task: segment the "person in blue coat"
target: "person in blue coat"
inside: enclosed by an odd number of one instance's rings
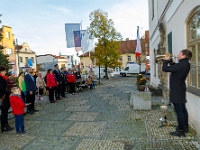
[[[39,111],[37,110],[36,110],[34,106],[35,104],[35,98],[36,86],[34,78],[32,75],[32,73],[33,73],[31,68],[28,68],[27,71],[27,73],[24,78],[26,86],[26,91],[27,95],[26,99],[26,103],[30,103],[29,107],[27,108],[27,112],[31,114],[34,114],[32,113]]]

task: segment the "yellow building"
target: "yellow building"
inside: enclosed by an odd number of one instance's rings
[[[119,51],[121,54],[119,61],[120,63],[121,61],[121,67],[115,68],[115,71],[120,71],[120,70],[125,68],[127,64],[127,62],[135,62],[136,60],[135,56],[136,40],[129,40],[127,39],[126,41],[122,41],[120,46]],[[95,66],[96,66],[95,61],[93,63],[89,57],[89,53],[88,52],[79,56],[80,58],[81,65],[84,66],[89,67],[90,65]]]
[[[15,52],[14,39],[14,34],[12,32],[12,28],[8,26],[3,25],[0,31],[1,31],[1,32],[3,36],[3,38],[0,44],[5,48],[2,50],[3,54],[5,54],[9,55],[9,61],[13,71],[16,72],[17,67],[16,66],[16,56]]]

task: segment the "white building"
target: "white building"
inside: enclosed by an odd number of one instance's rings
[[[30,68],[30,67],[34,69],[36,69],[36,53],[32,50],[30,49],[29,45],[25,42],[21,45],[19,45],[15,46],[17,56],[16,54],[16,62],[17,60],[16,64],[18,64],[17,67],[17,74],[19,74],[19,72],[23,70],[24,71],[27,69],[25,68]],[[28,59],[32,59],[32,66],[29,66],[28,63]]]
[[[41,72],[45,72],[49,69],[54,69],[54,65],[57,64],[58,64],[59,68],[63,68],[66,67],[67,69],[68,59],[60,56],[56,56],[51,54],[46,54],[44,55],[38,55],[36,56],[37,64],[37,70]]]
[[[150,39],[150,49],[151,71],[151,83],[155,86],[159,85],[163,90],[163,96],[168,98],[169,84],[169,74],[161,71],[162,63],[160,59],[156,59],[156,54],[162,55],[169,52],[176,55],[183,49],[188,49],[192,51],[193,55],[191,62],[191,70],[187,79],[187,107],[189,115],[189,121],[191,126],[200,134],[200,72],[200,17],[200,0],[149,0],[149,17]]]

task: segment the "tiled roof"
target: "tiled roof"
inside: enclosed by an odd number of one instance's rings
[[[44,56],[48,56],[49,55],[54,57],[58,59],[68,59],[66,58],[61,56],[57,56],[52,54],[45,54],[43,55],[37,55],[36,57]]]
[[[136,40],[129,40],[125,41],[121,41],[120,47],[119,48],[119,52],[123,54],[130,53],[135,53],[136,45]]]

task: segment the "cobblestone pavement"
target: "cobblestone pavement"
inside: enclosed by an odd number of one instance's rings
[[[53,104],[51,104],[47,101],[43,100],[36,105],[36,106],[40,111],[33,115],[25,114],[25,127],[28,131],[28,135],[16,137],[15,131],[8,133],[0,133],[0,150],[19,150],[17,149],[26,150],[147,150],[165,150],[197,150],[200,142],[198,137],[192,128],[185,138],[174,137],[170,136],[169,132],[173,131],[177,122],[173,111],[170,105],[167,114],[169,122],[173,126],[160,127],[159,119],[161,115],[158,104],[154,103],[151,111],[134,111],[130,108],[129,101],[132,90],[136,90],[135,84],[136,80],[135,78],[125,77],[127,78],[119,77],[115,77],[106,81],[104,80],[102,84],[98,85],[95,90],[91,90],[87,89],[83,92],[79,92],[75,95],[68,95],[68,97]],[[14,119],[9,120],[10,125],[14,126]],[[156,98],[152,97],[152,101],[156,100]]]

